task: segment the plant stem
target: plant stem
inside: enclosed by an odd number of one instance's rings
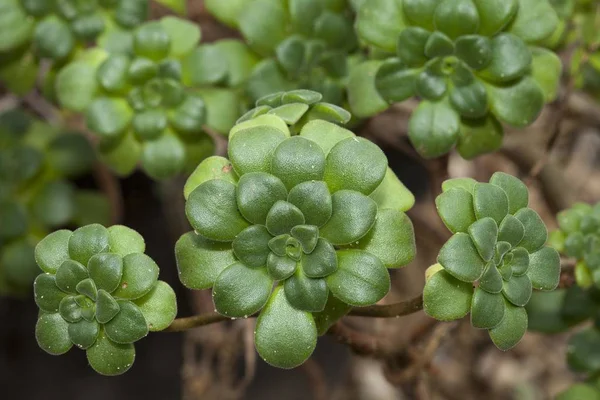
[[[397,303],[386,305],[377,305],[366,307],[361,307],[353,308],[348,315],[353,316],[379,318],[393,318],[408,315],[422,310],[423,306],[422,294],[412,299]],[[179,332],[214,323],[222,322],[231,319],[216,312],[213,312],[189,317],[176,319],[168,328],[163,331],[167,332]],[[249,317],[255,317],[255,315]]]

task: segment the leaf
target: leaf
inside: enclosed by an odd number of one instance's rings
[[[299,225],[292,228],[290,232],[291,236],[298,240],[302,247],[302,249],[305,254],[309,254],[313,252],[318,242],[319,236],[319,231],[317,226],[311,225]]]
[[[64,354],[70,350],[73,344],[69,338],[68,329],[69,324],[57,313],[50,314],[42,313],[39,317],[36,324],[35,333],[36,340],[40,348],[52,355],[60,355]]]
[[[188,94],[182,102],[178,103],[177,107],[169,112],[169,121],[172,126],[177,132],[197,137],[198,133],[202,131],[202,125],[204,124],[206,116],[204,100],[200,96],[192,94]],[[182,90],[179,86],[178,90]]]
[[[522,38],[529,43],[540,41],[546,38],[552,34],[558,26],[559,20],[557,14],[548,1],[526,0],[518,0],[519,6],[519,10],[509,29],[510,32]]]
[[[160,331],[165,329],[172,323],[176,316],[177,312],[177,304],[175,292],[168,284],[162,281],[158,281],[151,291],[143,297],[134,302],[139,308],[148,324],[149,331]]]
[[[260,59],[248,46],[246,43],[240,40],[228,39],[222,39],[213,43],[220,50],[221,54],[226,60],[227,69],[226,86],[233,88],[245,84],[251,75],[254,68],[258,63]],[[239,112],[236,112],[235,118],[239,118]],[[230,3],[229,1],[227,5],[233,7]]]
[[[486,217],[481,219],[480,219],[470,225],[468,230],[472,240],[484,261],[489,262],[494,255],[495,248],[498,237],[498,227],[495,221],[492,218]]]
[[[396,50],[398,58],[408,67],[422,67],[428,60],[425,54],[425,48],[431,34],[429,31],[420,27],[408,27],[400,32],[398,39],[398,44]]]
[[[306,276],[301,268],[297,268],[294,275],[285,280],[284,289],[287,300],[292,306],[299,310],[314,312],[318,312],[323,310],[327,301],[328,295],[328,288],[325,280],[320,278],[314,279]]]
[[[531,77],[525,77],[515,83],[502,86],[487,85],[488,94],[492,113],[501,121],[506,123],[514,127],[524,127],[529,125],[535,121],[540,113],[544,105],[544,94],[540,86]]]
[[[522,208],[527,207],[529,195],[527,187],[522,181],[515,177],[502,172],[495,172],[490,179],[490,183],[503,189],[508,197],[509,207],[509,213],[514,214]]]
[[[523,248],[520,247],[513,249],[511,253],[513,257],[511,261],[508,263],[514,275],[519,276],[525,274],[528,270],[530,263],[530,256],[528,252]]]
[[[326,156],[328,155],[333,147],[344,139],[355,137],[354,133],[331,122],[316,119],[309,122],[301,129],[300,136],[312,140],[320,146]]]
[[[140,143],[134,138],[132,133],[128,132],[119,142],[115,143],[107,141],[103,143],[101,141],[99,148],[101,161],[107,164],[118,174],[123,176],[131,174],[136,167],[143,148]]]
[[[396,48],[397,43],[396,39],[405,26],[402,6],[401,2],[393,0],[370,0],[367,7],[366,3],[359,7],[356,22],[356,28],[358,36],[369,44],[380,48],[389,52],[393,52]]]
[[[122,225],[114,225],[108,228],[109,238],[110,252],[118,254],[123,257],[133,253],[144,253],[146,248],[144,238],[139,233],[132,229]]]
[[[83,280],[76,285],[76,291],[81,294],[86,296],[95,301],[97,296],[97,288],[93,280],[89,278]]]
[[[477,183],[474,188],[473,201],[474,209],[476,217],[480,219],[487,217],[491,217],[499,225],[508,213],[509,208],[507,195],[502,189],[494,185],[487,183]]]
[[[98,224],[92,224],[75,230],[69,238],[68,247],[70,258],[86,266],[91,257],[99,253],[107,251],[109,248],[109,234],[106,228]]]
[[[484,270],[483,274],[479,280],[479,287],[489,293],[497,294],[501,292],[503,287],[503,280],[501,275],[493,261],[488,263]]]
[[[218,133],[223,135],[227,135],[238,119],[240,110],[243,108],[242,100],[235,89],[221,88],[203,88],[195,91],[202,99],[206,108],[206,125],[213,129]]]
[[[370,198],[358,192],[350,190],[340,190],[332,195],[332,215],[328,222],[320,229],[321,236],[326,239],[332,244],[337,245],[349,244],[357,241],[366,235],[373,226],[375,222],[377,211],[377,204]]]
[[[271,157],[278,145],[286,139],[286,134],[280,130],[269,126],[256,126],[239,131],[229,139],[228,155],[235,170],[240,176],[246,173],[253,172],[270,172]]]
[[[119,313],[120,309],[119,303],[106,291],[101,288],[98,292],[96,303],[96,319],[102,324],[108,323],[110,321]]]
[[[90,105],[86,113],[86,122],[89,128],[95,133],[103,137],[110,138],[114,138],[124,133],[131,121],[133,116],[133,111],[124,99],[116,98],[101,97],[95,99]]]
[[[262,225],[252,225],[241,232],[237,235],[232,244],[232,248],[235,255],[244,265],[254,268],[263,267],[267,265],[267,258],[270,252],[269,242],[272,238],[267,229]]]
[[[269,364],[280,368],[289,369],[297,367],[309,358],[316,346],[317,334],[315,323],[311,314],[294,308],[288,303],[283,286],[278,286],[274,291],[265,307],[257,319],[255,334],[255,345],[260,356]]]
[[[186,86],[193,87],[211,85],[221,82],[226,78],[228,66],[226,56],[221,48],[212,44],[203,44],[187,54],[182,61],[182,81]]]
[[[515,216],[523,225],[525,229],[524,237],[519,244],[519,246],[524,248],[532,253],[541,248],[545,243],[547,239],[547,231],[543,221],[537,213],[530,208],[523,208],[516,213]]]
[[[136,55],[147,58],[154,61],[159,61],[165,58],[169,55],[171,48],[171,38],[168,32],[159,21],[152,21],[139,26],[134,33],[134,50]]]
[[[327,184],[331,192],[334,193],[343,189],[356,191],[364,194],[369,195],[380,185],[384,178],[387,171],[387,158],[381,149],[373,143],[363,138],[353,137],[341,141],[334,146],[327,156],[323,179]],[[364,167],[369,165],[369,169]]]
[[[510,33],[503,33],[494,37],[491,41],[491,58],[490,62],[483,70],[479,71],[480,76],[492,82],[501,83],[506,83],[524,76],[528,71],[532,62],[532,55],[530,50],[522,39]]]
[[[351,68],[347,84],[349,106],[354,116],[361,118],[369,117],[377,114],[385,110],[389,107],[388,103],[378,90],[376,83],[376,78],[377,72],[382,64],[380,60],[368,60]]]
[[[385,296],[389,290],[390,286],[390,279],[389,274],[382,262],[377,257],[363,250],[341,250],[337,252],[338,260],[338,267],[337,271],[326,277],[327,284],[332,293],[343,302],[355,306],[365,306],[374,304]]]
[[[286,255],[280,256],[273,252],[269,254],[267,261],[267,270],[270,277],[274,280],[282,281],[292,276],[297,268],[297,261],[292,259]]]
[[[72,342],[78,347],[82,349],[87,349],[93,345],[97,339],[100,329],[99,324],[95,321],[90,321],[82,320],[73,324],[69,324],[68,331],[69,337]]]
[[[288,19],[283,5],[278,0],[257,0],[247,5],[239,15],[238,22],[240,31],[246,40],[258,52],[262,54],[268,54],[287,36],[286,25]]]
[[[222,180],[216,179],[205,182],[196,188],[190,195],[186,204],[186,214],[191,224],[197,232],[212,240],[230,242],[244,229],[250,225],[242,216],[238,210],[236,199],[236,187],[232,183]]]
[[[487,93],[484,85],[479,80],[474,79],[470,84],[460,85],[455,86],[450,89],[450,102],[453,108],[461,114],[461,116],[468,118],[483,118],[488,112],[488,106]],[[460,125],[464,125],[463,120]]]
[[[56,286],[61,290],[67,293],[76,293],[76,285],[83,280],[88,278],[88,270],[81,264],[72,260],[66,260],[58,269],[55,276]]]
[[[119,313],[107,323],[104,326],[106,336],[113,342],[121,344],[133,343],[148,335],[148,325],[140,309],[133,303],[129,301],[118,301],[120,309]]]
[[[436,8],[439,4],[440,0],[404,0],[403,3],[405,16],[412,24],[421,26],[427,29],[434,30],[434,13]]]
[[[63,181],[55,181],[46,183],[39,191],[37,195],[33,200],[31,205],[34,218],[49,227],[57,227],[65,224],[72,219],[74,212],[74,197],[75,189],[70,183]]]
[[[95,283],[99,289],[103,289],[110,293],[116,290],[120,282],[123,275],[123,260],[121,255],[112,253],[102,253],[94,256],[89,260],[88,265],[89,275]]]
[[[394,209],[405,212],[412,208],[415,201],[415,197],[398,178],[391,168],[388,167],[383,182],[369,195],[378,205],[379,209],[387,208]]]
[[[337,270],[338,264],[335,248],[327,241],[325,239],[319,238],[315,249],[309,254],[304,255],[301,260],[302,269],[307,276],[311,278],[319,278],[328,276]]]
[[[214,179],[222,179],[235,184],[237,183],[238,179],[229,160],[224,157],[218,156],[212,156],[203,160],[188,178],[184,187],[184,197],[187,200],[192,191],[205,182]]]
[[[570,337],[567,349],[567,361],[570,368],[578,372],[582,372],[593,373],[600,370],[600,331],[594,327],[587,327]]]
[[[459,187],[455,187],[445,191],[436,197],[435,202],[437,211],[447,228],[453,233],[462,232],[467,232],[470,225],[474,223],[476,219],[473,209],[473,197],[470,192]]]
[[[228,266],[236,262],[233,252],[229,243],[213,242],[193,232],[188,232],[181,237],[176,244],[175,251],[177,266],[179,274],[179,279],[183,285],[191,289],[207,289],[212,287],[218,275]]]
[[[275,149],[271,162],[271,173],[281,179],[288,190],[303,182],[310,181],[318,181],[323,179],[323,172],[330,166],[325,164],[325,156],[319,146],[314,142],[299,136],[295,136],[285,140]],[[337,147],[336,145],[330,154],[329,159]]]
[[[469,313],[471,306],[471,302],[473,295],[473,288],[471,284],[459,281],[442,269],[431,276],[425,285],[423,294],[424,310],[427,315],[442,321],[449,321],[459,319]]]
[[[456,56],[472,68],[476,70],[480,70],[487,67],[492,60],[492,41],[488,37],[477,35],[465,35],[458,38],[457,39],[455,44],[456,48],[455,52]]]
[[[463,35],[477,33],[480,23],[477,9],[474,3],[470,0],[442,0],[436,8],[434,14],[434,23],[437,30],[445,33],[452,38],[456,38]]]
[[[135,349],[133,344],[119,344],[112,342],[102,330],[100,334],[93,346],[86,351],[87,359],[90,365],[97,373],[107,376],[114,376],[123,374],[131,367],[135,359]]]
[[[74,61],[61,69],[56,78],[55,87],[56,96],[61,106],[69,110],[80,112],[84,112],[94,100],[98,89],[98,85],[96,75],[96,68],[89,63],[82,61]]]
[[[187,16],[187,12],[186,1],[184,0],[157,0],[157,2],[165,6],[179,14],[183,16]]]
[[[529,255],[529,267],[527,271],[527,275],[530,279],[534,288],[540,290],[554,290],[558,285],[560,278],[560,257],[558,253],[555,249],[548,247],[543,247],[543,248]]]
[[[0,20],[0,37],[4,38],[0,44],[0,52],[7,52],[23,45],[31,38],[35,22],[33,19],[28,19],[27,15],[25,11],[18,0],[7,0],[0,3],[0,15],[2,15],[2,20]]]
[[[480,34],[484,36],[493,36],[506,27],[514,18],[520,8],[517,0],[473,0],[477,8],[480,19]]]
[[[168,131],[158,139],[148,142],[144,144],[141,161],[141,165],[149,176],[157,180],[166,179],[172,177],[181,172],[184,167],[186,152],[184,143],[174,134]]]
[[[69,230],[59,230],[48,235],[37,244],[35,251],[35,259],[40,268],[45,272],[55,274],[56,272],[63,262],[69,259],[68,245],[72,232]]]
[[[278,200],[272,207],[268,213],[266,220],[266,226],[269,232],[274,236],[286,234],[290,233],[292,228],[298,225],[302,225],[306,222],[301,210],[289,202]]]
[[[522,306],[526,305],[530,298],[532,293],[532,285],[531,281],[527,275],[519,276],[513,276],[509,280],[504,282],[503,289],[503,293],[506,298],[512,303],[517,306]]]
[[[524,226],[517,218],[512,215],[508,214],[500,224],[498,236],[498,240],[510,243],[512,247],[516,247],[520,243],[524,236]],[[510,199],[509,202],[510,205]]]
[[[532,47],[531,50],[533,58],[531,66],[533,78],[543,90],[545,97],[545,102],[548,103],[555,100],[558,95],[559,86],[563,68],[560,58],[553,52],[540,47]]]
[[[490,336],[494,344],[501,350],[505,351],[517,345],[526,332],[528,324],[528,319],[526,310],[522,307],[518,307],[514,306],[507,301],[505,301],[505,315],[500,324],[489,331]]]
[[[456,143],[460,127],[460,119],[458,114],[447,104],[442,102],[434,103],[427,101],[422,101],[412,115],[409,122],[409,137],[413,145],[422,156],[428,158],[434,158],[442,155],[448,152]]]
[[[352,307],[333,296],[330,291],[327,302],[323,311],[312,314],[317,328],[318,335],[321,336],[325,334],[329,329],[329,328],[350,311]]]
[[[75,43],[75,38],[66,21],[54,15],[50,15],[37,22],[35,27],[33,40],[36,51],[42,58],[49,58],[55,61],[61,60],[67,58],[73,50]]]
[[[473,120],[465,118],[461,119],[459,136],[458,138],[457,149],[461,156],[466,159],[472,159],[480,155],[498,150],[501,147],[504,133],[501,125],[493,116],[489,115],[487,117]]]
[[[449,56],[454,54],[454,42],[444,34],[436,30],[429,38],[426,44],[425,49],[425,55],[429,58]]]
[[[159,273],[159,267],[150,257],[142,253],[133,253],[123,257],[123,275],[119,287],[111,294],[116,298],[120,298],[134,300],[143,296],[151,290],[157,280]]]
[[[237,262],[224,269],[215,281],[212,293],[213,299],[217,312],[228,317],[235,318],[245,318],[252,315],[262,309],[266,304],[272,289],[273,282],[267,273],[266,269],[261,268],[259,269],[249,268],[241,263]]]
[[[459,280],[466,282],[474,282],[482,276],[486,264],[480,256],[476,247],[468,234],[462,233],[457,233],[448,240],[441,249],[437,260],[445,269],[449,273]]]
[[[76,323],[82,319],[82,308],[78,305],[74,296],[67,296],[62,299],[59,305],[59,313],[62,318],[66,321],[70,323]]]
[[[471,323],[474,328],[490,329],[499,325],[504,316],[505,310],[505,305],[504,300],[501,294],[491,294],[479,288],[475,288],[471,308]]]

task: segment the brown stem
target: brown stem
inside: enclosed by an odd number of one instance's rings
[[[163,331],[167,332],[180,332],[188,330],[197,327],[225,321],[231,319],[215,312],[210,312],[212,313],[202,314],[190,317],[176,319],[168,328]]]

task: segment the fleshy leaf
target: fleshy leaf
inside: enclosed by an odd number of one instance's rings
[[[481,219],[487,217],[491,217],[499,225],[508,213],[508,199],[505,192],[500,188],[494,185],[487,183],[477,183],[474,189],[473,202],[476,218]]]
[[[187,199],[192,191],[204,182],[214,179],[222,179],[235,184],[239,180],[233,169],[233,167],[228,159],[218,156],[211,156],[202,161],[194,171],[187,179],[184,189],[184,197]]]
[[[498,186],[504,190],[507,196],[509,205],[509,213],[514,214],[522,208],[527,207],[529,200],[529,195],[527,187],[521,180],[511,175],[501,172],[497,172],[492,175],[490,182],[492,184]]]
[[[236,261],[230,244],[211,241],[193,232],[188,232],[181,237],[176,244],[175,251],[177,266],[179,273],[179,278],[183,285],[189,288],[198,290],[211,288],[218,275],[227,267]]]
[[[450,321],[462,318],[470,311],[473,294],[473,287],[470,283],[462,282],[458,280],[442,269],[429,278],[425,286],[423,294],[424,308],[425,313],[441,321]]]
[[[95,342],[99,334],[100,330],[99,324],[95,321],[82,320],[73,324],[69,324],[68,331],[69,337],[72,342],[78,347],[82,349],[87,349],[92,346]]]
[[[473,208],[473,197],[471,193],[459,187],[453,187],[439,195],[435,200],[437,211],[446,226],[452,233],[463,232],[467,232],[470,225],[476,221],[476,217]]]
[[[493,257],[498,236],[498,227],[495,221],[492,218],[487,217],[480,219],[470,225],[468,230],[471,238],[483,260],[489,262]]]
[[[477,8],[481,22],[480,27],[480,34],[487,36],[493,36],[507,26],[513,19],[519,8],[518,0],[473,0]]]
[[[325,280],[320,278],[315,279],[307,277],[304,273],[302,268],[297,268],[294,275],[285,280],[284,287],[285,295],[290,304],[297,309],[312,312],[318,312],[323,310],[327,301],[328,295],[328,288]]]
[[[489,331],[490,336],[494,344],[501,350],[506,351],[518,344],[521,339],[527,331],[528,319],[526,310],[522,307],[516,307],[505,300],[505,315],[500,324]]]
[[[567,360],[569,365],[573,370],[581,372],[597,371],[600,370],[600,332],[597,328],[591,327],[587,327],[587,328],[577,333],[570,338],[568,347],[567,348]]]
[[[235,170],[240,176],[246,173],[253,172],[270,172],[272,154],[280,143],[284,141],[287,137],[285,133],[278,129],[270,126],[262,126],[252,127],[239,131],[229,139],[228,155]]]
[[[375,223],[377,211],[377,204],[370,198],[358,192],[349,190],[341,190],[333,194],[332,199],[332,208],[333,210],[331,218],[320,230],[321,236],[326,239],[332,244],[337,245],[349,244],[357,241],[366,235]]]
[[[490,293],[501,293],[503,286],[503,280],[501,275],[494,263],[490,261],[487,265],[482,276],[479,281],[479,287],[484,290]]]
[[[319,231],[317,227],[313,225],[298,225],[291,229],[291,235],[299,241],[302,247],[303,252],[307,254],[312,253],[316,246],[318,242],[319,236]]]
[[[77,292],[88,297],[93,300],[96,300],[97,292],[97,288],[93,280],[89,278],[83,280],[76,285],[76,288]]]
[[[288,202],[294,205],[300,209],[305,217],[305,223],[321,227],[329,220],[332,214],[332,201],[330,193],[325,182],[318,181],[312,182],[304,182],[291,189],[288,196]]]
[[[48,274],[41,274],[34,280],[34,297],[36,303],[41,310],[51,313],[55,313],[58,312],[60,302],[67,294],[61,291],[56,285],[55,276]]]
[[[512,303],[516,306],[522,306],[526,305],[530,298],[532,293],[532,285],[531,281],[527,275],[520,276],[512,276],[509,280],[504,282],[503,289],[503,293],[506,298]]]
[[[243,175],[239,181],[236,193],[237,199],[237,203],[240,213],[249,221],[256,224],[265,224],[267,215],[275,203],[279,200],[286,200],[287,196],[287,191],[285,186],[279,178],[273,175],[262,172],[252,172]]]
[[[232,244],[232,248],[234,253],[239,260],[248,267],[262,267],[266,265],[268,256],[270,252],[269,242],[272,238],[265,226],[261,225],[252,225],[241,232],[237,235]]]
[[[76,303],[75,297],[71,296],[66,296],[68,297],[63,298],[59,305],[59,312],[62,318],[66,321],[70,323],[76,323],[82,319],[82,314],[80,306]]]
[[[492,294],[479,288],[476,288],[473,295],[471,310],[471,323],[473,327],[479,328],[490,329],[496,327],[503,320],[505,309],[505,303],[501,294]]]
[[[517,218],[510,214],[509,213],[499,225],[498,240],[510,243],[514,248],[518,245],[524,237],[525,229],[523,225]]]
[[[397,209],[403,212],[405,212],[412,208],[415,202],[415,197],[398,178],[391,168],[388,167],[383,182],[369,195],[378,205],[379,209],[389,208],[392,209]]]
[[[271,253],[268,257],[267,262],[267,269],[270,277],[274,280],[278,281],[282,281],[288,278],[293,275],[297,267],[297,261],[290,258],[285,255],[283,256],[276,255],[275,253]]]
[[[95,255],[91,258],[88,264],[88,268],[90,276],[94,281],[99,289],[103,289],[110,293],[114,291],[118,286],[121,280],[123,272],[123,261],[120,255],[112,253],[103,253]]]
[[[468,34],[476,33],[479,27],[480,23],[477,9],[474,3],[470,0],[442,0],[435,9],[434,18],[434,22],[436,29],[445,33],[454,38]]]
[[[450,190],[454,188],[459,188],[464,190],[471,194],[473,194],[475,186],[478,182],[472,178],[466,177],[464,178],[455,178],[446,180],[442,184],[442,191],[445,192]]]
[[[55,278],[56,280],[56,286],[61,290],[68,293],[75,293],[77,284],[88,277],[88,270],[81,264],[72,260],[66,260],[57,270]]]
[[[541,88],[531,77],[526,76],[513,84],[497,86],[493,85],[486,85],[490,102],[490,108],[492,112],[499,120],[508,124],[514,127],[524,127],[529,125],[535,121],[539,115],[545,103],[544,93]]]
[[[271,170],[272,174],[280,178],[288,190],[300,183],[308,181],[318,181],[322,179],[325,166],[325,157],[320,147],[312,141],[299,136],[295,136],[284,141],[275,149],[271,163]]]
[[[106,228],[98,224],[92,224],[78,229],[71,235],[68,246],[69,250],[70,258],[86,266],[91,257],[99,253],[107,251],[109,247],[109,235]]]
[[[456,143],[460,127],[460,118],[457,112],[447,104],[443,102],[434,103],[429,101],[422,101],[412,115],[409,122],[409,138],[416,149],[423,157],[430,158],[438,157],[448,152]]]
[[[231,265],[224,270],[217,278],[214,284],[212,295],[216,309],[220,314],[235,318],[239,318],[251,316],[258,311],[266,304],[272,289],[273,282],[265,269],[252,269],[238,262]]]
[[[69,259],[68,244],[72,232],[68,230],[59,230],[48,235],[37,244],[35,251],[35,259],[40,268],[45,272],[54,274],[62,264],[65,261]]]
[[[104,332],[101,332],[94,345],[88,349],[86,353],[88,362],[93,369],[100,374],[108,376],[114,376],[123,374],[131,367],[135,359],[135,349],[133,344],[118,344],[108,339]]]
[[[527,275],[530,279],[534,288],[540,290],[554,290],[558,285],[560,278],[560,257],[558,253],[555,249],[548,247],[544,247],[529,256],[529,267],[527,271]]]
[[[117,315],[104,325],[106,335],[112,342],[123,344],[132,343],[139,340],[148,334],[148,325],[142,313],[137,305],[129,301],[118,301],[120,309]]]
[[[37,320],[35,331],[35,337],[40,348],[52,355],[60,355],[64,354],[70,350],[73,344],[69,337],[68,330],[69,324],[57,313],[50,314],[42,313]]]
[[[335,323],[352,309],[353,307],[337,299],[330,291],[327,302],[323,311],[317,313],[313,313],[313,317],[318,331],[318,335],[324,335],[329,329]]]
[[[111,320],[119,313],[120,309],[119,303],[106,291],[101,288],[98,292],[96,303],[96,318],[100,323],[105,324]]]
[[[302,212],[294,205],[288,202],[279,200],[275,203],[268,213],[266,220],[266,227],[271,234],[275,236],[277,235],[288,234],[292,228],[298,225],[303,225],[305,222],[305,218]]]
[[[494,37],[491,41],[491,62],[479,73],[483,78],[493,82],[503,83],[513,81],[525,75],[530,67],[532,60],[531,51],[521,38],[509,33],[503,33]]]
[[[486,264],[479,254],[476,247],[468,234],[462,233],[457,233],[450,238],[444,245],[440,251],[438,258],[438,262],[444,267],[446,271],[458,279],[465,282],[473,282],[482,276]]]
[[[518,247],[514,249],[511,253],[513,257],[509,264],[514,275],[520,276],[526,273],[529,267],[530,263],[530,256],[528,252],[523,248]]]
[[[373,255],[365,251],[359,250],[341,250],[337,252],[338,260],[338,267],[337,271],[326,277],[328,287],[336,297],[348,304],[355,306],[365,306],[374,304],[385,296],[389,290],[390,286],[390,279],[388,271],[380,260]]]
[[[160,331],[165,329],[172,323],[176,316],[177,312],[177,304],[175,292],[168,284],[162,281],[158,281],[151,291],[142,298],[135,300],[135,304],[137,305],[144,316],[150,331]]]
[[[148,255],[141,253],[132,253],[123,258],[123,273],[121,281],[117,289],[112,294],[115,298],[129,299],[133,300],[141,297],[148,293],[152,288],[157,280],[159,272],[159,268],[155,262]]]
[[[526,0],[518,0],[519,6],[519,10],[509,29],[510,32],[519,36],[524,40],[529,43],[537,42],[546,38],[552,34],[556,28],[559,22],[556,12],[548,1]]]
[[[301,261],[302,269],[307,276],[313,278],[325,277],[336,271],[338,263],[335,248],[327,241],[325,239],[319,238],[315,249],[309,254],[304,255]]]
[[[545,243],[547,239],[547,230],[540,216],[533,210],[529,208],[525,208],[518,211],[514,216],[525,226],[525,233],[523,238],[519,245],[532,253],[541,248]]]

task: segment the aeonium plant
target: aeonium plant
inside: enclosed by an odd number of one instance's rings
[[[177,312],[175,293],[167,283],[158,280],[159,268],[153,260],[145,254],[145,242],[138,233],[129,228],[118,225],[107,228],[97,224],[91,224],[73,231],[59,230],[49,235],[38,244],[35,251],[35,258],[39,266],[44,272],[35,279],[34,286],[35,300],[40,310],[36,330],[36,336],[39,346],[45,351],[53,355],[65,354],[74,345],[85,351],[90,365],[97,372],[104,375],[119,375],[127,371],[133,364],[135,357],[134,343],[147,335],[149,331],[159,331],[168,327],[175,317]]]
[[[403,267],[414,258],[415,246],[412,224],[404,212],[413,205],[414,199],[388,167],[385,155],[376,145],[335,124],[317,119],[309,122],[294,136],[282,119],[279,124],[264,123],[258,118],[243,122],[230,133],[228,158],[212,157],[202,162],[185,185],[186,213],[194,231],[183,236],[175,247],[181,283],[192,289],[211,289],[216,311],[231,318],[243,318],[259,313],[255,331],[255,347],[264,360],[277,367],[292,368],[302,364],[315,349],[318,334],[323,334],[333,322],[353,306],[358,307],[374,304],[385,296],[391,284],[387,268]]]
[[[534,122],[545,104],[556,97],[562,66],[557,54],[536,45],[552,34],[559,22],[556,13],[547,0],[375,0],[363,2],[359,9],[356,27],[360,38],[384,55],[384,61],[370,61],[354,70],[349,82],[351,111],[359,116],[368,116],[384,110],[390,104],[416,97],[421,101],[409,120],[409,138],[419,153],[428,159],[448,153],[455,145],[462,156],[469,159],[483,153],[497,150],[502,143],[503,133],[502,123],[515,127],[525,127]]]
[[[548,234],[545,226],[539,215],[528,206],[528,189],[518,178],[497,171],[491,178],[489,183],[479,183],[469,178],[452,179],[443,183],[443,192],[435,199],[438,213],[449,230],[454,234],[440,250],[436,264],[427,270],[427,281],[423,293],[425,313],[439,320],[446,321],[459,319],[470,313],[472,327],[487,329],[494,344],[501,350],[508,350],[518,343],[527,330],[528,318],[524,306],[529,302],[534,288],[545,291],[554,290],[558,285],[560,274],[560,257],[555,249],[545,246]]]

